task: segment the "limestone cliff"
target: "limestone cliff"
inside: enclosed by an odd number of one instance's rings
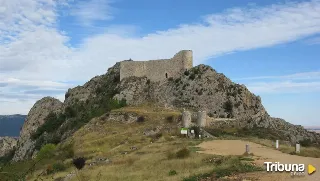
[[[11,137],[0,137],[0,157],[2,157],[9,153],[12,150],[16,147],[17,141],[15,138]]]
[[[21,130],[17,145],[17,149],[14,156],[13,161],[19,161],[28,158],[29,158],[33,155],[35,141],[31,141],[31,136],[40,126],[44,124],[46,116],[51,112],[57,112],[61,111],[62,105],[62,103],[57,99],[49,97],[46,97],[36,102],[29,112],[27,116],[26,120]]]

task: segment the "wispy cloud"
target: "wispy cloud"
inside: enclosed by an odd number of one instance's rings
[[[253,92],[258,94],[265,93],[295,93],[312,92],[316,92],[320,91],[320,72],[316,71],[318,72],[305,72],[287,75],[275,76],[261,76],[255,77],[237,78],[232,80],[237,81],[239,81],[243,83],[248,86],[249,90]]]
[[[207,15],[199,22],[192,22],[161,31],[155,31],[144,35],[136,36],[131,24],[118,27],[109,27],[108,31],[87,37],[81,41],[81,45],[75,48],[68,44],[70,37],[58,28],[57,24],[59,16],[57,8],[61,5],[66,5],[67,0],[61,1],[47,0],[11,0],[9,1],[0,1],[0,12],[0,77],[14,77],[20,80],[45,82],[49,80],[54,82],[69,81],[84,81],[96,75],[106,72],[107,68],[112,66],[115,62],[130,58],[137,60],[142,60],[162,58],[169,58],[182,49],[193,49],[195,64],[203,63],[209,58],[229,53],[271,46],[297,40],[320,32],[320,0],[314,0],[303,2],[291,2],[264,7],[252,6],[245,8],[233,8],[221,13]],[[95,22],[113,19],[111,1],[89,0],[91,1],[76,1],[65,7],[70,8],[71,16],[77,18],[79,23],[88,26],[94,26]],[[12,91],[7,88],[7,81],[3,81],[1,86],[6,86],[1,93],[8,94]],[[21,92],[29,90],[21,87]],[[252,85],[258,91],[258,85]],[[318,85],[313,83],[313,87]],[[297,87],[296,82],[293,86]]]
[[[75,17],[80,25],[88,26],[92,26],[96,21],[102,21],[114,19],[112,13],[114,9],[110,4],[114,1],[112,0],[88,0],[82,1],[84,0],[80,1],[76,1],[74,5],[71,8],[71,10],[70,15]]]
[[[320,36],[316,36],[318,37],[315,37],[308,39],[304,41],[306,44],[311,45],[320,44]]]
[[[320,79],[320,72],[318,71],[314,71],[316,72],[305,72],[293,74],[288,75],[274,76],[260,76],[254,77],[236,78],[232,80],[253,80],[272,79],[282,79],[299,80],[315,80]]]
[[[260,82],[248,83],[247,86],[249,90],[255,93],[261,94],[270,93],[294,93],[313,92],[319,92],[320,90],[320,81],[316,82],[300,82],[286,81],[283,81],[279,82]]]

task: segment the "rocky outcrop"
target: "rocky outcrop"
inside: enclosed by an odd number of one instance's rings
[[[200,65],[183,73],[179,79],[168,78],[167,81],[159,82],[152,82],[146,77],[130,77],[122,80],[119,86],[120,93],[115,96],[118,100],[122,99],[126,99],[128,104],[137,105],[147,102],[151,102],[161,106],[166,105],[182,108],[187,108],[194,111],[202,110],[207,111],[209,116],[213,119],[218,118],[233,118],[233,120],[212,122],[211,126],[218,127],[224,126],[254,129],[256,127],[270,129],[274,131],[282,138],[293,143],[308,139],[314,142],[320,143],[320,135],[306,130],[301,126],[293,125],[282,119],[269,117],[270,116],[262,105],[260,97],[253,94],[243,85],[236,84],[222,74],[218,73],[209,66]]]
[[[75,103],[79,101],[81,102],[85,102],[89,99],[92,99],[98,96],[96,95],[99,94],[99,89],[106,81],[106,79],[111,78],[115,80],[120,81],[120,63],[116,63],[113,67],[109,68],[107,73],[103,75],[97,76],[93,78],[82,86],[78,86],[74,88],[69,89],[65,95],[65,99],[64,104],[66,106],[71,106]]]
[[[20,133],[20,136],[18,140],[17,149],[14,156],[13,161],[19,161],[28,158],[29,158],[33,155],[35,141],[32,141],[31,138],[32,133],[36,132],[36,131],[40,126],[44,124],[46,116],[51,112],[57,112],[61,111],[62,105],[62,103],[57,99],[50,97],[46,97],[36,102],[29,112],[25,122]]]
[[[0,137],[0,157],[2,157],[6,155],[12,150],[16,147],[17,141],[18,140],[12,137]]]
[[[288,141],[293,144],[307,140],[309,140],[314,143],[320,144],[320,134],[304,129],[302,126],[294,125],[282,119],[270,117],[269,115],[261,115],[257,116],[252,116],[244,117],[239,119],[219,120],[211,119],[209,128],[219,129],[230,128],[236,128],[241,129],[245,128],[253,132],[260,131],[255,129],[260,129],[262,128],[267,130],[265,135],[265,139],[270,135],[275,138]]]
[[[249,115],[262,114],[267,114],[263,106],[262,106],[260,97],[253,94],[243,85],[236,84],[222,74],[218,73],[209,66],[199,65],[181,75],[181,77],[177,79],[169,79],[164,82],[150,82],[145,76],[144,78],[132,77],[125,79],[119,84],[120,93],[114,97],[118,99],[126,99],[128,104],[134,105],[138,105],[146,101],[153,102],[160,105],[172,105],[176,107],[187,108],[197,110],[206,110],[211,117],[241,117]]]

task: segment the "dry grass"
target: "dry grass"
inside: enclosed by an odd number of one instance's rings
[[[200,141],[180,138],[176,135],[178,129],[176,121],[168,122],[166,118],[169,116],[175,117],[180,116],[180,112],[172,110],[161,110],[149,107],[145,108],[130,107],[126,107],[113,112],[133,112],[146,117],[145,123],[133,123],[129,124],[113,121],[108,122],[98,119],[77,131],[70,140],[74,143],[75,156],[84,156],[89,164],[97,158],[108,158],[112,160],[112,163],[106,164],[99,164],[92,166],[86,166],[83,170],[79,171],[79,175],[80,179],[96,181],[99,180],[130,181],[153,180],[151,181],[162,180],[180,180],[191,175],[212,171],[212,165],[204,163],[203,160],[211,155],[208,155],[196,153],[194,147]],[[157,126],[161,124],[172,128],[172,132],[164,132],[160,138],[151,143],[152,138],[143,135],[143,130]],[[180,159],[176,158],[168,159],[167,155],[171,152],[176,153],[182,148],[186,148],[190,149],[190,156]],[[57,178],[65,176],[75,169],[69,168],[68,170],[43,177],[44,180],[52,180],[52,178]],[[171,170],[177,171],[177,175],[168,175]],[[78,181],[79,177],[73,177],[71,180]],[[136,150],[130,150],[133,146],[139,148]],[[128,154],[123,154],[124,151]]]

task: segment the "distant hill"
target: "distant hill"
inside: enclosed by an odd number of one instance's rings
[[[310,131],[311,131],[315,132],[320,133],[320,126],[306,126],[305,128]]]
[[[0,115],[0,137],[7,136],[14,137],[18,137],[20,132],[20,129],[23,125],[25,118],[26,120],[26,115],[21,115],[17,114],[15,115]]]

